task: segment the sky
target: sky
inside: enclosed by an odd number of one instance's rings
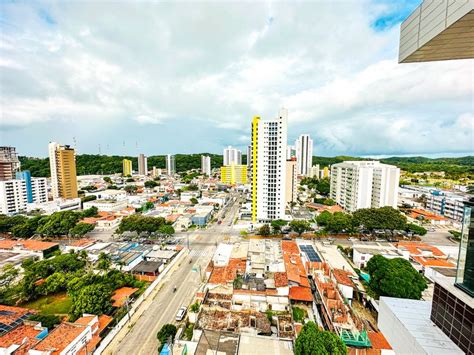
[[[158,1],[151,2],[101,1],[21,2],[1,0],[0,6],[0,144],[16,146],[20,155],[46,157],[48,141],[75,145],[79,154],[157,155],[172,153],[221,153],[224,146],[231,145],[245,150],[250,140],[250,123],[253,115],[271,120],[282,106],[289,110],[289,144],[305,132],[314,139],[314,155],[391,156],[395,155],[456,156],[474,154],[474,60],[467,60],[406,64],[397,64],[400,23],[420,4],[421,0],[268,2],[232,1]]]

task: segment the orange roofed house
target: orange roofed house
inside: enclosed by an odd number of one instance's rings
[[[290,288],[289,291],[289,300],[296,302],[313,302],[313,297],[305,268],[300,255],[300,251],[296,242],[292,241],[282,241],[281,243],[284,263]]]
[[[98,316],[86,314],[73,323],[67,322],[63,322],[55,328],[45,337],[31,348],[30,354],[49,354],[54,355],[65,354],[69,354],[73,355],[77,354],[86,355],[92,353],[101,339],[100,335],[107,325],[111,324],[112,318],[105,315]]]
[[[41,259],[48,256],[55,251],[59,249],[59,243],[37,241],[35,240],[15,240],[5,239],[0,241],[0,250],[7,251],[12,251],[18,253],[26,253],[33,254]]]
[[[447,256],[440,250],[434,246],[423,243],[415,242],[400,242],[396,244],[399,251],[403,254],[409,254],[410,259],[422,266],[423,268],[430,267],[435,267],[454,268],[457,266],[455,264],[449,261]]]

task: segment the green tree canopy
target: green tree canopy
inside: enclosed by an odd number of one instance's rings
[[[288,224],[288,222],[281,219],[279,219],[271,221],[271,226],[274,232],[275,233],[277,234],[281,232],[282,228]]]
[[[378,208],[373,208],[359,209],[353,213],[354,225],[359,226],[372,231],[377,229],[401,230],[405,229],[406,223],[406,217],[402,214],[398,210],[388,206],[384,207]]]
[[[327,331],[321,331],[314,322],[310,321],[302,327],[302,328],[300,333],[296,339],[295,344],[295,355],[311,355],[315,354],[322,355],[343,355],[347,354],[347,348],[341,339],[334,333]]]
[[[326,226],[329,222],[330,219],[332,219],[332,213],[331,213],[328,211],[323,211],[323,212],[319,214],[316,218],[316,221],[319,226]]]
[[[370,276],[369,288],[378,296],[384,296],[413,299],[420,299],[422,295],[422,291],[427,288],[427,283],[421,274],[413,268],[409,261],[401,258],[388,259],[380,255],[374,255],[368,262],[366,268]]]
[[[311,228],[310,224],[308,221],[302,220],[292,220],[289,224],[292,230],[300,235],[307,231],[309,231]]]
[[[190,201],[192,205],[194,205],[198,204],[198,200],[194,197],[190,198]]]
[[[95,229],[95,225],[89,223],[85,223],[81,222],[77,224],[72,228],[71,228],[69,232],[70,234],[71,235],[75,237],[81,237]]]
[[[80,317],[84,313],[99,315],[107,313],[111,310],[112,306],[111,298],[112,294],[112,290],[104,284],[91,284],[83,287],[77,294],[72,297],[73,299],[72,307],[70,312],[71,320],[74,320]]]
[[[408,223],[406,226],[405,230],[421,236],[425,235],[427,232],[427,230],[423,227],[413,223]]]
[[[126,231],[134,231],[138,233],[145,232],[155,232],[159,231],[160,227],[165,224],[165,219],[161,217],[150,217],[139,215],[134,215],[123,218],[120,224],[118,229],[118,233],[122,233]]]
[[[177,332],[177,329],[175,325],[171,324],[165,324],[165,326],[164,324],[158,333],[157,332],[157,337],[160,342],[160,346],[159,351],[160,349],[160,352],[164,345],[168,340],[171,336],[171,341],[172,343]]]
[[[102,251],[99,255],[97,264],[97,268],[100,270],[104,270],[105,271],[109,270],[112,264],[112,260],[109,254],[107,254],[103,252]]]
[[[110,177],[106,176],[103,178],[104,182],[105,182],[109,184],[112,184],[112,179]]]
[[[335,212],[328,221],[326,226],[326,230],[336,233],[337,233],[344,232],[342,231],[348,232],[353,230],[353,226],[352,215],[341,212]]]
[[[149,180],[145,182],[144,185],[146,188],[150,188],[150,189],[160,185],[157,182],[153,180]]]
[[[265,236],[269,236],[271,233],[270,225],[268,224],[264,224],[259,228],[257,233],[260,235]]]

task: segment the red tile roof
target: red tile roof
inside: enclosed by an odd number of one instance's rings
[[[435,256],[442,257],[446,257],[446,256],[442,251],[435,247],[434,246],[423,243],[415,242],[400,242],[398,243],[397,244],[397,248],[404,249],[408,251],[409,251],[410,255],[414,256],[419,255],[423,255],[423,252],[430,252]]]
[[[115,307],[120,307],[124,305],[128,298],[138,290],[138,288],[124,287],[123,287],[116,290],[111,298],[113,302],[112,306]]]
[[[39,340],[35,338],[40,332],[41,334],[42,329],[35,329],[35,326],[31,324],[22,324],[5,334],[0,337],[0,348],[7,348],[12,345],[21,345],[26,338],[29,344],[32,345],[39,341]]]
[[[368,336],[372,345],[373,350],[374,349],[378,349],[382,350],[384,349],[391,350],[392,348],[382,333],[378,332],[368,332]]]
[[[433,267],[431,266],[439,267],[454,268],[457,266],[456,265],[448,261],[443,259],[426,257],[418,256],[412,256],[413,260],[425,267]]]
[[[42,351],[51,351],[53,355],[59,354],[72,342],[85,330],[85,326],[78,324],[63,322],[55,328],[41,341],[31,349]]]
[[[35,251],[43,251],[53,247],[60,245],[57,243],[49,242],[45,242],[33,240],[10,240],[4,239],[6,240],[0,240],[0,249],[12,249],[17,246],[28,250]]]
[[[28,314],[33,314],[37,312],[35,311],[30,309],[18,307],[8,306],[4,305],[0,305],[0,323],[4,324],[9,325],[14,322],[18,319]]]
[[[211,273],[210,278],[208,282],[212,284],[224,284],[232,282],[234,280],[238,273],[243,274],[246,268],[246,259],[230,258],[227,266],[218,267],[214,267]]]
[[[447,220],[447,218],[433,213],[431,212],[420,209],[412,209],[410,214],[409,216],[414,219],[418,218],[419,217],[423,217],[424,219],[431,220],[435,220],[440,221]]]
[[[284,272],[276,272],[274,275],[275,287],[283,287],[288,286],[288,278],[286,273]]]
[[[338,284],[340,284],[345,285],[350,287],[354,287],[354,283],[353,282],[349,277],[350,273],[345,270],[339,269],[333,269],[333,274]]]
[[[300,301],[311,302],[313,301],[313,297],[310,288],[297,286],[294,286],[290,288],[289,293],[289,299],[291,300]]]
[[[99,325],[99,333],[100,333],[113,321],[113,317],[112,317],[105,315],[101,315],[98,317]]]

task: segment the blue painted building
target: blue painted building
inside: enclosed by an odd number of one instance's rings
[[[24,170],[26,171],[17,172],[16,175],[16,179],[19,180],[24,180],[26,184],[26,188],[27,200],[28,203],[33,203],[33,195],[31,178],[31,174],[29,170]]]

